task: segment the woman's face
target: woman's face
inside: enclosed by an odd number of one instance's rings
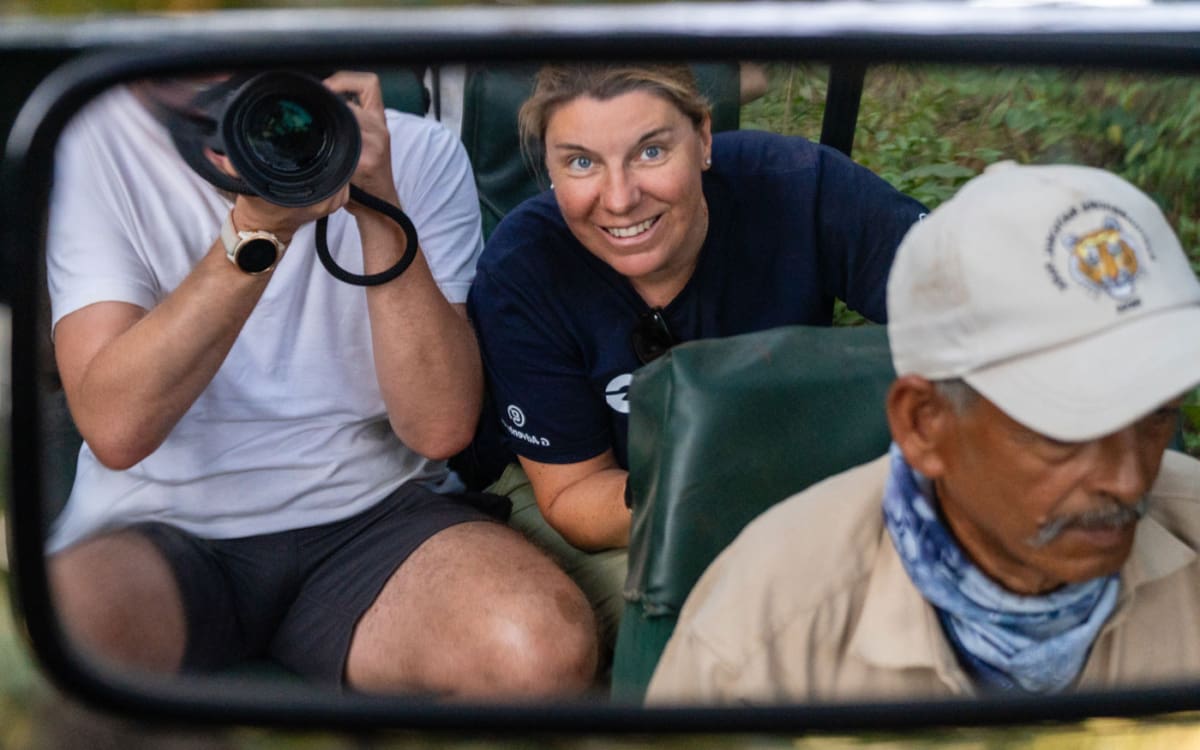
[[[558,107],[549,118],[545,132],[546,164],[561,212],[570,230],[589,251],[629,279],[643,296],[665,290],[668,299],[646,299],[652,304],[664,304],[688,281],[707,230],[707,211],[700,180],[711,153],[711,131],[708,119],[698,128],[670,101],[646,91],[635,91],[605,100],[582,96]]]

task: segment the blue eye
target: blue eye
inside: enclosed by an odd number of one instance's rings
[[[592,161],[589,157],[583,156],[575,156],[569,160],[568,164],[571,168],[583,170],[589,169],[592,165]]]
[[[643,156],[648,159],[659,159],[662,155],[662,151],[661,147],[654,145],[643,148]]]

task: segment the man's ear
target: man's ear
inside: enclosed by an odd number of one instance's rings
[[[952,404],[939,393],[931,381],[916,375],[904,375],[892,383],[887,396],[886,411],[891,435],[911,467],[930,479],[939,478],[945,471],[945,451],[957,437],[957,415]]]

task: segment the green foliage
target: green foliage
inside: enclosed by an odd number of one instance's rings
[[[1184,450],[1194,456],[1200,457],[1200,387],[1187,395],[1181,407],[1182,415],[1182,422],[1181,426],[1183,446]]]
[[[987,165],[1006,158],[1025,163],[1080,163],[1106,168],[1128,179],[1157,200],[1177,232],[1200,274],[1200,191],[1193,185],[1200,166],[1200,89],[1190,77],[1070,70],[917,67],[887,65],[868,70],[854,144],[855,159],[933,209]],[[743,126],[815,138],[819,137],[828,69],[820,65],[778,65],[770,67],[771,91],[743,109]]]
[[[833,320],[832,324],[835,326],[851,326],[864,325],[870,323],[863,316],[846,306],[845,302],[837,298],[834,305]]]

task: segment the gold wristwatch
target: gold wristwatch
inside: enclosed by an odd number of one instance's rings
[[[227,216],[221,230],[221,238],[230,262],[247,274],[256,275],[270,271],[276,265],[286,246],[273,233],[259,230],[245,231],[238,231],[234,228],[231,211]]]

